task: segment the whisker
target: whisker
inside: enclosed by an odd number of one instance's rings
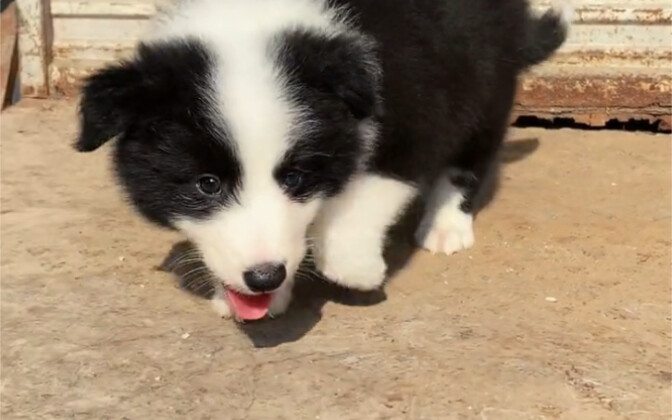
[[[196,253],[186,253],[181,255],[177,258],[171,261],[169,265],[174,266],[178,266],[186,262],[198,262],[202,261],[200,254]]]
[[[198,267],[196,268],[191,270],[186,273],[182,274],[180,274],[180,277],[185,280],[189,280],[190,276],[195,276],[204,273],[208,274],[209,278],[213,277],[209,274],[209,271],[207,267]]]

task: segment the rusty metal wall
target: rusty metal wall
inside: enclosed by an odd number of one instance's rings
[[[522,79],[516,106],[516,115],[529,115],[547,118],[568,117],[593,126],[604,126],[609,119],[624,121],[631,119],[643,119],[659,123],[662,129],[670,130],[672,58],[672,2],[657,0],[574,0],[575,9],[574,22],[567,42],[552,60],[534,69]],[[548,1],[532,1],[537,8],[542,9],[548,6]]]
[[[523,77],[516,105],[516,115],[530,115],[544,118],[567,117],[595,126],[600,126],[610,119],[628,120],[632,118],[662,121],[663,127],[670,128],[672,57],[672,3],[668,0],[573,0],[575,7],[575,20],[568,41],[551,61],[534,69]],[[76,93],[77,79],[106,62],[128,55],[134,42],[146,27],[147,20],[155,11],[156,0],[51,0],[53,27],[52,61],[49,67],[50,92],[69,95]],[[532,0],[533,7],[543,10],[549,6],[549,0]]]

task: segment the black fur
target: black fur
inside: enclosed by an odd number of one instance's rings
[[[342,99],[357,120],[372,116],[376,110],[379,86],[378,76],[379,70],[372,41],[362,36],[329,36],[303,30],[296,30],[279,36],[280,48],[276,59],[296,87],[313,89],[314,93],[332,94]]]
[[[301,173],[301,184],[287,191],[298,202],[317,194],[330,196],[338,193],[356,169],[365,147],[357,137],[357,123],[368,117],[381,124],[380,136],[367,170],[417,185],[423,191],[448,168],[457,176],[454,182],[468,189],[463,209],[471,212],[473,199],[491,168],[505,134],[520,71],[549,57],[563,43],[566,33],[558,17],[550,13],[538,18],[531,17],[525,0],[332,0],[352,10],[360,32],[334,36],[299,29],[278,35],[274,41],[281,46],[274,62],[287,81],[287,95],[309,111],[313,123],[309,132],[297,131],[294,145],[274,172],[280,186],[290,174]],[[224,122],[218,119],[206,94],[213,59],[204,45],[192,41],[140,47],[135,60],[105,69],[89,79],[84,89],[81,110],[82,131],[75,147],[83,152],[96,149],[112,137],[119,136],[115,160],[119,176],[136,206],[151,220],[166,226],[179,215],[205,216],[235,200],[243,170],[236,158]],[[226,187],[218,198],[205,197],[196,190],[197,178],[205,172],[220,177]]]
[[[294,195],[298,199],[306,199],[318,193],[328,197],[338,194],[357,168],[364,146],[358,139],[357,129],[359,120],[374,116],[378,102],[378,69],[375,65],[375,56],[366,40],[344,36],[332,37],[299,30],[283,34],[276,39],[278,46],[275,62],[286,78],[288,94],[298,105],[310,110],[309,119],[320,123],[312,124],[309,133],[297,133],[294,146],[288,152],[283,162],[276,170],[276,176],[280,178],[289,170],[300,170],[304,175],[304,184]]]
[[[234,200],[241,176],[241,169],[227,140],[226,127],[209,108],[208,79],[212,60],[207,51],[197,40],[140,47],[134,60],[104,70],[94,75],[86,82],[80,111],[82,129],[75,147],[81,151],[94,150],[113,137],[119,136],[115,157],[115,170],[135,206],[151,221],[169,227],[174,218],[185,215],[203,217]],[[204,174],[211,174],[220,178],[223,184],[222,192],[215,197],[203,195],[197,188],[198,178]]]
[[[382,64],[382,98],[385,112],[381,119],[383,127],[381,142],[370,168],[374,172],[413,183],[426,189],[440,173],[450,168],[463,179],[468,179],[466,200],[462,207],[468,211],[472,208],[472,200],[494,161],[505,134],[514,97],[518,76],[524,69],[545,59],[564,41],[565,30],[558,17],[550,12],[538,19],[530,15],[527,2],[523,0],[419,0],[415,1],[397,0],[386,1],[384,6],[377,0],[338,0],[336,4],[343,4],[356,11],[357,20],[363,32],[374,38],[378,46],[378,58]]]
[[[561,16],[551,9],[539,18],[531,20],[528,24],[526,32],[526,41],[520,51],[520,59],[523,66],[528,67],[538,64],[548,59],[552,53],[560,47],[565,41],[567,34],[567,29],[561,21]]]

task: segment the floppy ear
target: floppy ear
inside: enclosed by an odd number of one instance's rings
[[[102,69],[88,78],[85,82],[83,89],[79,112],[80,116],[79,136],[74,146],[79,152],[86,152],[95,150],[112,138],[123,132],[127,126],[134,111],[136,100],[142,93],[142,75],[133,62],[127,62]]]
[[[282,54],[279,58],[287,66],[290,73],[297,76],[301,81],[309,86],[332,93],[345,102],[356,119],[363,119],[374,115],[378,110],[381,70],[376,56],[375,43],[366,36],[345,34],[331,36],[302,31],[296,31],[285,36]]]

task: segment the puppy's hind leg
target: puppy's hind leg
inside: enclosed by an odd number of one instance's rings
[[[486,154],[475,160],[478,164],[465,164],[448,168],[436,181],[426,200],[426,207],[424,215],[416,231],[415,236],[417,244],[423,248],[433,253],[441,253],[449,255],[471,247],[474,243],[473,221],[475,213],[483,206],[485,201],[489,201],[494,193],[498,173],[497,154],[503,133],[498,137],[494,137]]]
[[[433,253],[442,253],[449,255],[461,250],[469,248],[474,244],[473,221],[473,214],[464,206],[466,199],[467,189],[459,186],[451,175],[451,171],[447,171],[438,178],[428,198],[425,213],[415,235],[417,243],[425,249]]]

